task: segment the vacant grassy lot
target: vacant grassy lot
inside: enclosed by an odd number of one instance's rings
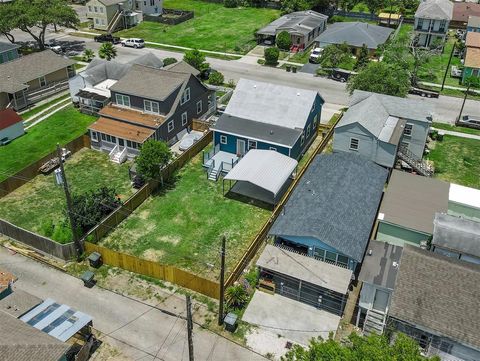
[[[174,265],[212,279],[218,279],[220,242],[223,234],[227,237],[227,250],[226,261],[228,269],[232,269],[251,241],[271,213],[266,210],[241,201],[224,197],[222,193],[222,182],[208,181],[201,163],[203,155],[199,154],[182,168],[175,181],[163,193],[152,196],[100,243],[104,246],[133,254],[139,257]]]
[[[150,22],[144,22],[133,28],[119,32],[117,35],[124,37],[140,37],[148,41],[208,50],[223,52],[245,53],[255,46],[254,32],[280,16],[279,10],[260,8],[225,8],[223,3],[214,3],[195,0],[165,0],[164,8],[188,10],[194,10],[194,18],[180,24],[173,26]]]
[[[96,118],[88,115],[82,114],[72,107],[68,107],[51,116],[35,126],[29,129],[27,133],[6,146],[0,147],[0,182],[32,163],[55,150],[57,142],[63,145],[85,133],[89,125],[94,122]]]
[[[56,185],[53,173],[46,176],[40,175],[30,182],[24,185],[0,200],[0,217],[19,226],[43,235],[48,236],[59,242],[67,242],[63,234],[48,234],[48,225],[52,223],[56,225],[61,224],[64,220],[65,198],[62,186]],[[89,149],[82,149],[71,157],[65,164],[65,170],[72,194],[79,194],[105,186],[114,187],[117,191],[120,197],[124,200],[133,193],[128,176],[128,163],[118,165],[110,161],[107,154]]]
[[[469,139],[445,135],[443,141],[435,143],[435,147],[430,153],[428,158],[434,162],[435,170],[435,176],[444,180],[470,187],[480,188],[480,152],[477,150],[480,149],[480,140]]]

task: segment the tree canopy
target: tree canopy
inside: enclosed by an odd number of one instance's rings
[[[319,60],[319,64],[323,67],[336,67],[347,59],[351,56],[348,46],[345,44],[332,44],[325,47],[323,51]]]
[[[98,52],[100,58],[109,61],[115,58],[117,54],[117,50],[112,43],[108,42],[106,42],[101,45]]]
[[[165,142],[149,139],[141,147],[139,155],[136,157],[135,161],[137,173],[149,179],[159,179],[161,170],[170,160],[172,156],[171,150]]]
[[[183,60],[195,68],[200,71],[202,71],[208,68],[209,64],[205,62],[206,58],[204,54],[197,49],[191,49],[193,50],[186,51]]]
[[[282,31],[277,35],[276,40],[276,44],[279,49],[287,51],[289,50],[292,44],[291,38],[290,34],[286,31]]]

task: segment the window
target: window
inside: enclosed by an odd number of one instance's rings
[[[132,148],[132,142],[129,140],[126,141],[127,147]]]
[[[197,102],[196,106],[197,110],[197,114],[200,114],[202,111],[202,102],[201,100]]]
[[[439,31],[441,32],[445,32],[446,22],[446,20],[441,20],[440,22]]]
[[[155,4],[155,0],[150,0],[150,6],[154,6]]]
[[[97,6],[94,6],[94,12],[97,13],[98,11],[98,10]]]
[[[424,19],[420,18],[419,17],[417,25],[417,29],[422,29],[423,25],[423,20]]]
[[[92,12],[92,7],[90,4],[88,7],[88,11],[91,12]]]
[[[120,94],[116,94],[116,102],[118,105],[122,105],[128,107],[130,107],[130,97],[125,95]]]
[[[325,259],[328,261],[335,262],[336,264],[337,255],[336,253],[328,251],[326,251],[326,254]]]
[[[102,23],[100,24],[105,25],[105,21],[102,17],[101,22]]]
[[[124,139],[119,138],[118,140],[119,142],[118,141],[120,147],[121,145],[123,148],[124,144]]]
[[[70,66],[67,67],[67,73],[69,78],[73,77],[75,75],[75,71],[74,67],[70,65]]]
[[[317,125],[318,117],[319,115],[317,114],[314,118],[312,124],[313,130],[315,130]]]
[[[97,142],[98,140],[98,133],[94,131],[91,131],[91,137],[92,141],[93,141]]]
[[[355,138],[351,138],[350,143],[350,149],[353,150],[358,150],[359,146],[359,140]]]
[[[277,148],[275,147],[269,147],[269,149],[273,151],[277,151]]]
[[[308,138],[310,135],[310,125],[308,125],[306,131],[306,137]]]
[[[316,103],[314,101],[313,106],[311,110],[312,114],[314,112],[316,107]]]
[[[40,76],[39,81],[40,87],[43,87],[47,85],[47,82],[45,76],[41,77]]]
[[[337,263],[341,265],[348,266],[348,259],[349,261],[348,257],[342,255],[338,255],[337,258]]]
[[[101,137],[102,141],[106,141],[106,135],[102,133],[101,132]]]
[[[167,128],[168,126],[168,132],[171,132],[174,128],[174,120],[172,120],[168,123]]]
[[[103,13],[104,12],[104,8],[102,7],[98,8],[100,9],[100,13]]]
[[[315,246],[314,251],[314,258],[318,259],[323,261],[325,256],[325,250],[324,250],[320,248],[316,248]]]
[[[188,116],[187,112],[183,112],[185,113],[182,113],[181,118],[182,122],[182,126],[185,126],[187,124],[188,120]]]
[[[98,26],[99,22],[99,19],[97,18],[95,18],[95,22]]]
[[[301,139],[301,145],[303,145],[305,141],[305,136],[302,132]]]
[[[227,143],[227,136],[223,135],[220,135],[220,143],[226,145]]]
[[[413,125],[409,123],[405,124],[403,135],[404,134],[406,136],[411,136],[412,134]]]
[[[182,93],[181,102],[182,105],[190,100],[190,88],[186,88],[183,94]]]
[[[148,100],[144,100],[144,110],[147,112],[159,114],[159,103]]]
[[[256,149],[257,147],[257,142],[252,140],[248,140],[248,147],[249,151],[251,149]]]

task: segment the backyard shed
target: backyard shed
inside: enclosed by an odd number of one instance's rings
[[[0,145],[7,142],[11,141],[19,137],[25,133],[23,124],[23,120],[13,109],[9,108],[8,109],[0,110]]]

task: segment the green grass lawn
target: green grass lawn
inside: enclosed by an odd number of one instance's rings
[[[432,126],[437,129],[441,129],[445,130],[452,131],[469,134],[478,135],[480,136],[480,131],[479,129],[475,129],[464,127],[458,126],[442,123],[433,123]]]
[[[109,248],[133,254],[139,257],[173,265],[212,279],[218,279],[220,242],[223,234],[227,239],[227,252],[226,259],[227,269],[232,269],[246,249],[248,245],[270,215],[269,211],[241,201],[224,197],[222,193],[222,181],[214,182],[206,179],[206,173],[202,166],[202,154],[199,154],[188,163],[179,171],[176,181],[163,192],[148,199],[99,244]]]
[[[71,141],[86,132],[88,126],[94,122],[97,118],[83,114],[72,107],[65,108],[28,130],[26,134],[16,139],[9,144],[0,148],[0,182],[32,163],[54,151],[57,143],[63,145]]]
[[[21,115],[24,120],[26,120],[42,111],[43,110],[59,102],[68,98],[70,98],[70,94],[67,94],[60,97],[41,105],[22,113]]]
[[[197,0],[166,0],[164,4],[165,8],[188,10],[194,10],[194,18],[180,24],[172,26],[153,22],[143,22],[136,27],[118,32],[117,35],[123,37],[140,37],[148,41],[222,52],[230,52],[244,54],[256,45],[254,32],[280,16],[280,10],[260,8],[225,8],[223,3],[215,3]]]
[[[480,149],[480,141],[477,140],[445,135],[443,141],[435,143],[435,147],[431,151],[428,158],[434,162],[435,170],[435,176],[441,179],[466,186],[480,188],[480,152],[477,150]]]
[[[64,234],[48,234],[47,225],[52,223],[58,225],[65,221],[65,198],[63,188],[56,185],[53,173],[49,175],[39,175],[29,182],[8,195],[0,199],[0,217],[22,227],[45,236],[48,236],[59,242],[67,242],[70,240],[63,238]],[[72,194],[79,194],[97,189],[104,186],[114,187],[121,199],[125,200],[133,193],[128,174],[129,163],[118,165],[110,161],[107,154],[89,149],[82,149],[65,162],[65,171]]]
[[[309,62],[309,60],[310,54],[313,48],[313,45],[309,47],[302,52],[299,52],[295,54],[288,59],[288,61],[293,62],[305,64]]]

